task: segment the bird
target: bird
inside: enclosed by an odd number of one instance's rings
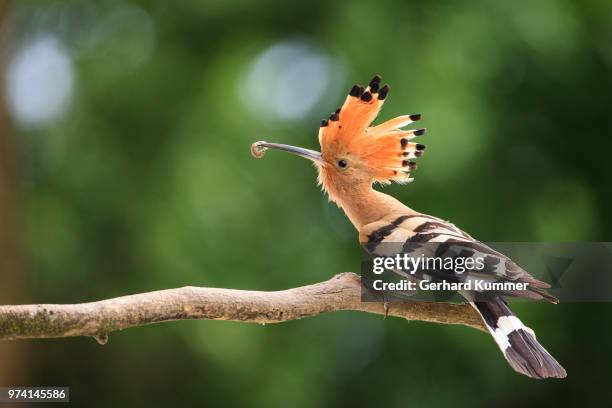
[[[320,123],[318,135],[320,151],[285,144],[259,141],[252,144],[251,153],[258,159],[269,149],[279,150],[297,155],[312,161],[318,172],[318,182],[330,200],[344,212],[359,233],[359,242],[371,256],[388,243],[399,243],[400,247],[408,248],[410,244],[434,243],[446,246],[459,244],[484,256],[486,268],[479,275],[502,282],[516,282],[527,283],[527,290],[487,295],[465,290],[460,292],[481,317],[488,331],[499,347],[510,366],[518,373],[537,379],[566,377],[566,371],[558,362],[537,340],[534,331],[522,323],[509,307],[506,297],[520,297],[557,303],[557,299],[545,291],[551,286],[534,278],[510,259],[477,240],[450,222],[412,209],[397,199],[374,188],[376,184],[386,185],[393,182],[404,184],[414,181],[411,175],[417,166],[414,160],[425,154],[426,146],[419,141],[427,129],[404,129],[422,118],[420,114],[403,115],[376,125],[372,124],[378,115],[390,91],[389,84],[381,85],[382,77],[376,74],[366,87],[358,84],[351,88],[342,106]],[[451,271],[444,276],[452,280],[464,280],[470,277],[469,271],[460,277]],[[411,277],[418,280],[429,278],[423,274],[416,274]]]

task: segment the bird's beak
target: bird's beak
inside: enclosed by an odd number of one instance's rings
[[[261,158],[265,153],[266,149],[274,149],[283,151],[298,155],[319,164],[323,164],[324,162],[321,153],[316,151],[299,147],[284,144],[265,142],[267,141],[259,141],[252,144],[251,151],[253,156],[257,158]]]

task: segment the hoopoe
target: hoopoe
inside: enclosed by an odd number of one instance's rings
[[[422,156],[426,146],[412,140],[425,133],[425,129],[401,130],[421,118],[420,114],[400,116],[375,126],[370,126],[378,114],[389,92],[389,85],[381,86],[381,77],[376,75],[366,87],[354,85],[342,106],[321,123],[318,136],[321,152],[289,145],[261,141],[253,144],[252,152],[255,157],[261,157],[267,149],[275,149],[295,154],[311,160],[318,171],[318,181],[331,200],[342,209],[358,231],[360,243],[373,255],[383,243],[466,243],[475,247],[488,258],[487,268],[479,272],[480,276],[488,276],[496,281],[527,282],[528,290],[507,294],[511,296],[541,299],[556,303],[556,299],[545,291],[550,285],[535,279],[505,256],[477,241],[451,223],[413,210],[393,197],[372,188],[373,183],[387,184],[391,182],[408,183],[413,180],[410,175],[417,165],[411,160]],[[538,342],[533,331],[522,323],[512,312],[503,297],[496,294],[482,299],[476,292],[460,291],[461,295],[465,297],[480,315],[493,338],[514,370],[532,378],[564,378],[567,372]],[[448,277],[452,279],[454,271],[450,271]]]

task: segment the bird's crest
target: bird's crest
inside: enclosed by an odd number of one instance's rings
[[[359,85],[353,86],[342,107],[332,113],[329,119],[323,120],[319,132],[319,139],[323,156],[348,154],[357,156],[367,165],[375,182],[386,184],[392,181],[406,183],[412,181],[409,173],[416,168],[416,164],[411,160],[421,156],[426,148],[423,144],[410,142],[410,140],[425,133],[425,129],[407,130],[402,130],[402,128],[420,119],[421,115],[417,114],[401,116],[375,126],[370,126],[378,114],[389,92],[389,85],[381,86],[381,77],[377,75],[372,79],[367,88]]]

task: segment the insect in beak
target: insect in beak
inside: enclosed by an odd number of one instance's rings
[[[259,141],[252,144],[251,148],[251,152],[255,158],[261,158],[265,153],[266,149],[274,149],[287,152],[303,157],[312,161],[319,164],[323,164],[324,162],[320,152],[312,150],[293,146],[284,144],[265,142],[267,141]]]

